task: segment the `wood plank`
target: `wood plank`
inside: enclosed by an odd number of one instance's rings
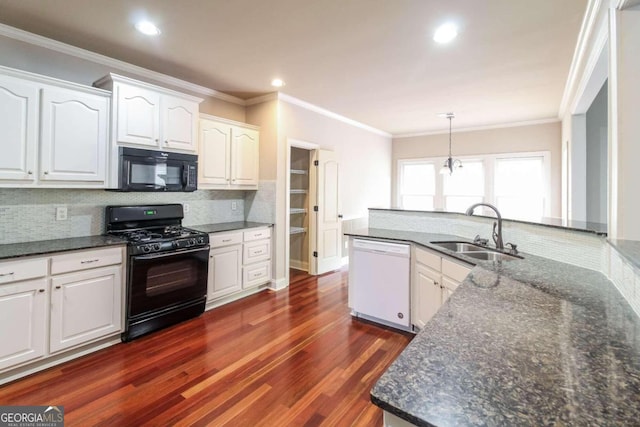
[[[49,404],[64,405],[66,426],[215,425],[297,426],[338,425],[382,426],[382,410],[370,403],[369,392],[376,380],[408,343],[412,335],[352,319],[347,304],[347,269],[315,277],[292,271],[290,287],[279,292],[265,291],[210,311],[199,317],[127,343],[123,343],[0,387],[0,402],[4,405]]]

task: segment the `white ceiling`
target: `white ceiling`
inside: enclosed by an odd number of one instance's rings
[[[280,77],[286,81],[284,93],[379,129],[395,134],[438,131],[448,127],[448,120],[436,117],[437,112],[455,111],[454,129],[557,118],[559,107],[587,0],[179,0],[49,0],[0,0],[0,22],[31,32],[243,98],[248,98],[274,91],[270,84],[271,78]],[[438,45],[431,39],[435,28],[445,21],[455,21],[460,27],[458,38],[450,45]],[[146,17],[156,22],[163,34],[151,39],[136,32],[132,24],[137,17]]]

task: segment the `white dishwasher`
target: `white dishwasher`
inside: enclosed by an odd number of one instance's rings
[[[353,239],[351,246],[352,250],[349,269],[350,290],[352,294],[350,299],[351,307],[355,316],[405,330],[410,330],[410,245],[371,240]]]

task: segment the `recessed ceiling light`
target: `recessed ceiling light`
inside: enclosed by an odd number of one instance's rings
[[[433,38],[435,42],[443,44],[451,42],[457,36],[458,32],[457,26],[451,23],[446,23],[437,28]]]
[[[140,32],[146,35],[153,36],[159,35],[160,34],[160,30],[159,29],[156,25],[149,21],[144,20],[146,21],[139,21],[139,22],[135,24],[135,28]]]
[[[271,81],[271,85],[274,87],[283,87],[285,84],[286,83],[282,80],[278,78],[276,78]]]

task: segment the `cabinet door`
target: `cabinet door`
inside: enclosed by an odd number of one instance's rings
[[[208,299],[212,300],[228,294],[233,293],[242,289],[241,274],[241,245],[230,246],[211,249],[210,254],[208,290]]]
[[[414,301],[413,314],[414,312],[413,324],[419,328],[422,329],[431,318],[437,312],[441,305],[442,293],[440,281],[440,274],[419,263],[416,266],[414,288]]]
[[[227,124],[202,119],[200,122],[200,140],[199,163],[198,167],[199,171],[199,186],[206,187],[207,185],[226,186],[230,183],[231,135],[231,126]]]
[[[117,113],[116,120],[116,137],[118,143],[133,144],[138,146],[155,147],[159,147],[160,111],[160,94],[153,91],[119,83],[114,86],[114,98],[117,103],[116,107]]]
[[[0,370],[44,356],[45,352],[46,313],[47,305],[46,278],[21,282],[15,284],[0,285],[0,319],[0,337],[2,337],[2,345],[0,345]]]
[[[39,90],[35,84],[6,76],[0,76],[0,153],[0,180],[17,180],[32,183],[35,177],[36,159],[36,148],[38,132],[38,112]]]
[[[162,104],[162,146],[169,148],[193,152],[197,152],[198,122],[199,108],[198,103],[172,96],[163,95],[161,100]]]
[[[70,181],[91,182],[99,184],[105,182],[107,155],[108,113],[109,100],[105,97],[61,88],[45,87],[43,91],[42,102],[42,131],[40,165],[40,179],[44,181]]]
[[[444,303],[451,295],[456,289],[459,285],[459,282],[458,282],[454,280],[443,276],[442,283],[442,296],[441,303],[444,304]]]
[[[122,330],[121,309],[122,304],[121,295],[122,283],[120,266],[113,266],[104,268],[88,270],[81,272],[56,276],[51,279],[51,313],[50,336],[50,352],[52,353],[85,343],[97,338],[117,333]]]
[[[257,186],[259,170],[258,168],[259,160],[259,135],[258,131],[234,126],[232,130],[231,181],[231,185],[252,186]]]

